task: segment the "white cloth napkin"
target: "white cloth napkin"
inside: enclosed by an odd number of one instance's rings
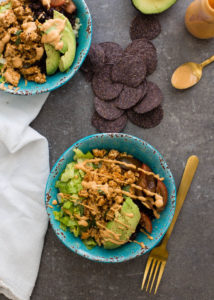
[[[14,96],[0,91],[0,294],[2,293],[9,298],[15,300],[29,300],[37,277],[43,245],[45,235],[47,227],[48,221],[44,203],[44,194],[45,186],[49,170],[49,156],[47,140],[29,126],[32,121],[38,114],[48,95],[44,94],[33,96]]]

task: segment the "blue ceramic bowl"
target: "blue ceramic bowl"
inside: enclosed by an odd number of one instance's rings
[[[48,215],[52,226],[59,239],[70,249],[78,254],[95,261],[106,262],[119,262],[126,261],[146,253],[158,244],[166,232],[172,220],[174,214],[176,203],[176,189],[173,177],[165,161],[160,153],[148,143],[136,137],[125,134],[107,134],[97,134],[83,138],[74,144],[66,151],[62,155],[53,167],[48,179],[46,189],[46,206]],[[107,250],[102,247],[96,247],[92,250],[88,250],[83,243],[80,238],[75,238],[72,233],[61,230],[59,226],[59,222],[55,220],[53,213],[54,210],[59,210],[59,208],[51,208],[49,207],[54,199],[56,199],[58,191],[55,187],[55,184],[66,165],[73,160],[73,149],[78,148],[85,152],[92,150],[93,148],[116,149],[122,152],[126,152],[131,155],[150,166],[154,172],[165,178],[164,182],[168,191],[168,201],[165,209],[161,214],[160,218],[153,221],[153,233],[152,231],[153,240],[149,240],[146,236],[141,233],[138,233],[137,240],[144,243],[147,247],[146,249],[142,249],[137,243],[128,243],[114,250]]]
[[[63,73],[59,72],[51,76],[47,76],[47,80],[44,84],[40,84],[33,82],[28,81],[27,86],[25,86],[25,80],[22,78],[20,81],[18,86],[19,88],[16,92],[16,88],[10,89],[8,87],[8,83],[4,85],[6,89],[4,91],[17,95],[31,95],[38,94],[51,91],[63,85],[73,77],[78,70],[82,64],[89,50],[91,42],[92,34],[92,22],[90,13],[88,8],[84,0],[73,0],[77,7],[77,16],[80,20],[81,25],[79,32],[79,36],[77,39],[78,46],[77,47],[75,59],[72,65],[68,71]],[[2,0],[0,0],[1,4]]]

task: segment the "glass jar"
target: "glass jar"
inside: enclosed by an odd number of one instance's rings
[[[194,36],[201,39],[208,39],[214,37],[214,0],[194,0],[189,6],[186,11],[185,20],[185,24],[188,31]]]

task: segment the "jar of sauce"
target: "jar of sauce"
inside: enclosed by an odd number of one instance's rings
[[[201,39],[208,39],[214,37],[214,0],[194,0],[189,6],[186,11],[185,20],[185,24],[188,31],[194,36]]]

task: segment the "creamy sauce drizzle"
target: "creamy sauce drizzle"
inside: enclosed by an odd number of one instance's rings
[[[62,208],[63,211],[70,216],[71,219],[73,219],[73,215],[72,214],[69,210]]]
[[[36,26],[35,22],[26,22],[28,23],[23,23],[22,26],[22,28],[26,34],[32,34],[30,33],[37,30],[37,26]]]
[[[79,200],[83,200],[79,198],[74,196],[60,193],[58,194],[61,198],[62,197],[72,202],[76,203],[78,199]],[[78,204],[87,208],[95,213],[97,213],[97,210],[96,212],[95,208],[89,206],[81,202],[81,203]]]
[[[125,240],[121,241],[112,239],[111,238],[107,238],[106,240],[105,238],[105,242],[111,242],[115,244],[120,245],[125,244],[128,240],[127,241]]]
[[[45,22],[41,27],[41,30],[45,32],[42,37],[41,42],[44,43],[50,44],[57,50],[61,50],[63,47],[63,42],[61,39],[61,34],[65,27],[66,20],[57,19],[57,18],[55,19],[50,19]],[[53,28],[52,30],[50,29]]]
[[[139,242],[135,240],[129,240],[129,242],[133,242],[139,245],[143,248],[145,248],[145,244],[143,242]]]
[[[51,0],[42,0],[42,5],[48,8],[50,8]]]
[[[78,223],[80,226],[87,227],[88,226],[88,222],[84,220],[79,220]]]
[[[154,196],[156,201],[155,202],[156,207],[162,207],[163,205],[163,197],[157,193],[152,192],[146,189],[143,189],[143,191],[146,195],[150,196]]]
[[[7,34],[0,40],[0,53],[2,53],[4,49],[6,43],[7,44],[9,42],[10,38],[10,34],[9,33],[5,33]]]
[[[130,164],[120,161],[108,159],[100,158],[95,158],[93,159],[88,159],[76,165],[75,168],[80,169],[86,172],[89,170],[86,168],[85,167],[86,164],[91,162],[98,163],[102,161],[104,162],[117,164],[125,166],[129,168],[131,168],[135,170],[140,171],[147,175],[151,175],[155,178],[163,182],[164,178],[160,178],[160,176],[159,175],[152,172],[146,171],[145,170],[141,168],[137,168],[134,164]]]
[[[141,168],[137,168],[137,170],[142,172],[147,175],[151,175],[158,180],[163,181],[164,180],[163,176],[162,179],[159,175],[149,171],[147,171]]]
[[[119,240],[121,235],[116,233],[109,229],[105,226],[98,222],[95,223],[100,227],[104,229],[103,234],[103,236],[110,236],[106,233],[108,233],[113,236],[116,240]]]
[[[132,213],[122,213],[126,216],[132,218],[134,217],[134,214]]]
[[[125,224],[121,222],[115,218],[114,221],[123,226],[129,229],[131,229],[131,227],[126,224]]]
[[[40,60],[44,53],[44,48],[42,47],[37,47],[36,50],[36,59],[35,57],[36,61]]]
[[[146,202],[150,201],[152,205],[156,205],[156,207],[162,207],[163,205],[163,198],[160,194],[154,193],[137,185],[133,184],[131,184],[131,186],[137,189],[144,191],[145,194],[150,196],[154,196],[156,201],[152,201],[145,197],[141,196],[137,196],[133,194],[123,190],[117,189],[112,190],[112,188],[108,186],[108,184],[107,183],[103,185],[99,185],[94,181],[87,182],[83,181],[82,186],[87,189],[101,190],[103,192],[108,196],[112,191],[116,192],[116,193],[125,195],[133,199],[137,199],[141,201],[147,208],[152,209],[154,214],[156,218],[159,218],[160,216],[157,212],[154,207],[149,206]],[[98,163],[101,161],[112,163],[121,164],[125,166],[133,167],[133,169],[137,169],[135,165],[131,164],[129,164],[115,160],[100,158],[96,158],[94,159],[89,159],[75,165],[75,168],[83,171],[86,173],[90,172],[88,173],[99,175],[104,177],[111,178],[111,176],[106,175],[97,173],[96,171],[91,171],[91,167],[87,168],[86,165],[88,163]],[[143,172],[147,175],[151,175],[155,178],[159,180],[164,180],[164,178],[160,178],[159,175],[154,174],[153,172],[149,172],[144,170],[140,168],[137,168],[139,170]],[[126,183],[124,182],[120,180],[120,183]]]
[[[75,215],[76,219],[80,220],[78,222],[78,224],[81,226],[87,227],[88,226],[88,222],[86,221],[87,217],[83,216],[80,216],[76,214],[74,215],[73,217],[73,215],[69,210],[62,208],[63,211],[70,216],[70,219],[74,219],[74,217]]]
[[[147,233],[144,229],[141,228],[140,231],[146,235],[148,239],[153,240],[153,237]]]

